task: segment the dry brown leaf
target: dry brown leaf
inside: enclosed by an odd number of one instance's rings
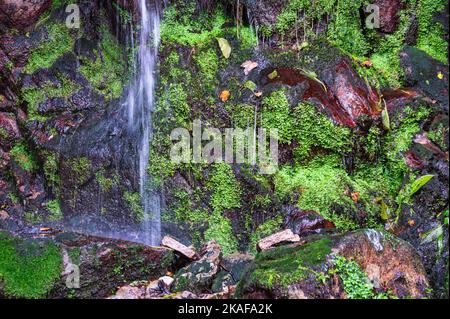
[[[254,69],[259,66],[258,65],[258,64],[259,63],[248,60],[241,65],[242,68],[244,68],[244,74],[247,75]]]

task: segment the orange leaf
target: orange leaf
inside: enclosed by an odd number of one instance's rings
[[[352,200],[355,202],[357,202],[359,198],[360,195],[359,192],[352,192],[351,195]]]
[[[222,102],[224,102],[228,101],[231,95],[229,91],[227,90],[223,90],[225,91],[222,91],[220,95],[220,100],[221,98]]]
[[[367,60],[363,62],[362,65],[368,68],[370,68],[374,65],[373,64],[371,61]]]

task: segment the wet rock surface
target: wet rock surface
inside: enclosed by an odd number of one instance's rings
[[[7,240],[12,240],[16,251],[22,253],[26,264],[26,258],[33,258],[33,250],[28,249],[21,251],[21,247],[48,246],[55,247],[55,265],[54,282],[49,282],[46,289],[40,297],[56,299],[73,297],[80,298],[105,298],[111,295],[119,287],[127,283],[142,280],[152,280],[157,279],[176,267],[177,259],[171,250],[159,247],[153,247],[125,241],[84,235],[73,233],[63,233],[51,228],[42,228],[35,230],[26,237],[13,239],[7,239],[12,237],[1,238],[3,244]],[[138,292],[122,289],[119,294],[125,294],[129,297]],[[34,289],[31,279],[26,289]],[[9,297],[30,297],[19,295],[9,295]],[[0,295],[5,292],[0,287]],[[38,268],[31,271],[39,271]],[[40,267],[37,262],[36,267]]]
[[[179,291],[188,290],[193,292],[206,291],[211,287],[213,280],[219,269],[219,265],[222,259],[222,253],[221,248],[215,241],[211,241],[202,248],[201,258],[178,271],[175,276],[174,291]]]
[[[34,24],[38,19],[50,6],[52,2],[51,0],[5,0],[0,3],[0,19],[1,23],[10,28],[24,29]]]
[[[338,255],[356,262],[371,282],[370,286],[381,291],[389,291],[399,297],[426,297],[429,285],[426,273],[419,256],[412,246],[388,233],[368,229],[358,231],[343,235],[336,235],[310,238],[306,244],[285,246],[269,250],[258,255],[253,263],[249,268],[237,288],[237,296],[247,298],[348,298],[348,289],[341,279],[346,277],[339,270],[329,271],[334,268],[333,257]],[[278,277],[271,279],[270,273],[277,273]],[[324,276],[322,282],[317,276]]]

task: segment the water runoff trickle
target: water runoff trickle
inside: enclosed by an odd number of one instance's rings
[[[131,84],[126,102],[126,107],[128,115],[128,124],[130,129],[139,132],[140,139],[139,150],[139,175],[140,191],[144,214],[142,224],[142,237],[138,239],[146,244],[155,245],[160,245],[161,235],[160,198],[159,194],[153,192],[147,189],[149,178],[147,171],[147,167],[150,153],[150,144],[152,136],[152,113],[154,108],[157,60],[158,47],[160,42],[160,17],[158,8],[156,4],[149,5],[146,0],[139,0],[140,25],[136,30],[139,39],[137,48],[134,48],[136,42],[132,42],[133,52],[137,51],[134,62],[135,76]]]

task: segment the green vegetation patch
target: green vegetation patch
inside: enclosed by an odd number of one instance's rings
[[[316,111],[315,106],[310,103],[300,103],[294,110],[294,136],[298,142],[299,146],[295,150],[296,159],[300,161],[308,157],[313,148],[318,147],[338,153],[343,153],[350,148],[351,139],[350,130],[344,127],[334,125],[332,121],[326,116]]]
[[[49,217],[48,218],[49,221],[57,221],[62,219],[63,218],[63,214],[61,208],[61,206],[59,200],[58,200],[54,199],[56,200],[51,200],[46,203],[45,206],[50,213]]]
[[[125,192],[123,196],[123,198],[128,204],[131,210],[135,215],[138,221],[143,221],[145,216],[144,208],[142,207],[141,196],[139,193],[135,192],[136,193],[130,192]]]
[[[34,156],[30,151],[28,147],[25,143],[26,142],[20,142],[13,147],[10,153],[14,160],[18,163],[20,167],[26,171],[30,172],[37,168],[37,162]]]
[[[214,14],[204,12],[197,16],[195,6],[196,6],[195,1],[188,1],[185,3],[180,3],[168,7],[164,11],[161,27],[161,41],[169,43],[176,43],[188,46],[197,46],[221,35],[223,31],[222,26],[226,21],[223,11],[218,9]]]
[[[102,31],[102,40],[97,51],[95,60],[86,57],[82,57],[80,71],[98,93],[104,96],[107,100],[119,98],[123,91],[124,84],[126,77],[126,65],[122,48],[112,34],[105,28]]]
[[[40,242],[29,242],[15,239],[4,233],[0,233],[0,280],[2,283],[2,287],[6,296],[20,298],[43,298],[51,289],[60,276],[62,264],[62,259],[60,249],[53,244]]]
[[[211,205],[213,208],[213,212],[208,221],[209,227],[205,234],[205,240],[216,240],[219,245],[221,246],[225,255],[232,253],[237,251],[237,242],[233,233],[230,220],[222,215],[223,211],[228,209],[239,208],[241,207],[241,194],[242,192],[240,184],[238,183],[230,165],[223,163],[216,163],[206,187],[212,192],[211,199]]]
[[[342,281],[345,293],[349,299],[369,299],[374,298],[373,287],[368,278],[366,274],[364,273],[356,262],[352,260],[348,260],[344,257],[338,255],[334,257],[333,262],[337,273]]]
[[[27,103],[28,108],[27,109],[28,113],[29,121],[38,121],[43,122],[49,117],[39,114],[38,109],[39,104],[44,103],[47,99],[58,98],[67,98],[73,95],[80,87],[75,83],[71,80],[65,76],[61,74],[57,74],[58,82],[56,83],[49,82],[45,82],[39,87],[26,87],[22,88],[21,95],[22,100]]]
[[[23,71],[26,73],[31,74],[41,68],[50,68],[56,60],[66,53],[72,51],[75,39],[71,35],[68,28],[63,24],[56,23],[48,26],[47,29],[47,38],[41,41],[40,45],[32,51],[27,64]]]
[[[429,55],[445,64],[448,64],[448,43],[445,39],[445,35],[446,33],[442,24],[434,19],[434,15],[438,12],[442,12],[449,1],[444,0],[418,0],[417,17],[419,24],[417,47],[429,54]]]
[[[254,262],[254,269],[250,272],[250,277],[247,283],[249,285],[256,283],[261,286],[270,290],[276,287],[280,287],[284,288],[291,284],[293,284],[307,278],[311,275],[315,275],[316,271],[312,267],[318,266],[326,261],[327,255],[331,253],[331,240],[327,238],[323,238],[299,247],[293,247],[283,246],[259,253]]]

